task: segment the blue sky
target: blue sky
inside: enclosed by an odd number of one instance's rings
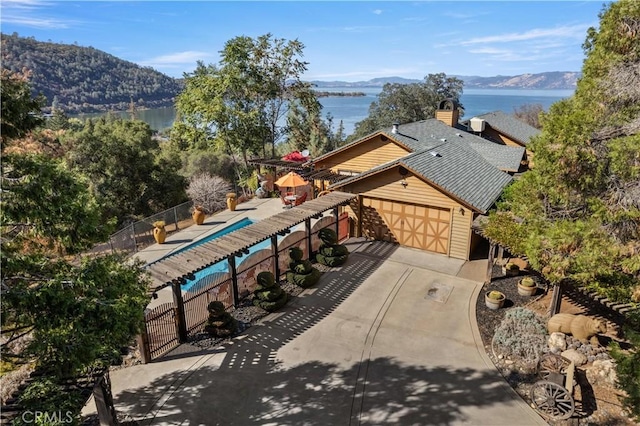
[[[423,79],[429,73],[444,72],[448,74],[489,76],[556,71],[580,71],[584,55],[581,47],[588,28],[597,24],[603,1],[470,1],[398,1],[394,2],[372,1],[345,2],[341,1],[235,2],[207,1],[90,1],[0,0],[2,33],[14,33],[39,40],[90,46],[143,66],[149,66],[173,77],[179,77],[195,68],[196,61],[201,60],[208,64],[217,62],[225,42],[237,36],[255,37],[268,33],[278,38],[297,39],[305,45],[303,59],[309,63],[304,79],[356,81],[389,76]]]

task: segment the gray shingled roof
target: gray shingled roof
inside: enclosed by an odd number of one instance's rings
[[[393,133],[391,127],[370,134],[362,138],[312,160],[312,162],[316,162],[352,146],[364,142],[375,135],[382,134],[415,152],[424,150],[440,144],[444,140],[462,139],[467,142],[489,162],[502,170],[509,171],[517,171],[524,154],[523,148],[513,147],[508,147],[494,143],[466,131],[464,126],[452,127],[436,119],[429,119],[416,122],[399,125],[397,133]]]
[[[340,187],[381,171],[398,165],[402,165],[420,175],[452,195],[483,213],[491,207],[512,179],[510,175],[499,170],[483,158],[478,152],[471,148],[467,142],[455,139],[450,141],[440,141],[427,148],[390,162],[379,166],[361,174],[341,181],[330,187]]]
[[[494,166],[503,171],[512,172],[517,172],[519,169],[524,155],[525,149],[524,147],[514,147],[498,144],[484,140],[480,141],[474,140],[468,142],[470,147],[483,157],[487,161]]]
[[[531,138],[539,134],[541,131],[519,120],[512,116],[501,111],[496,111],[476,116],[478,118],[484,119],[492,128],[526,145],[530,142]]]
[[[444,141],[451,141],[456,140],[465,142],[491,164],[504,171],[517,171],[524,154],[524,148],[500,145],[475,135],[447,125],[436,119],[431,119],[400,125],[396,134],[392,133],[390,129],[385,129],[382,133],[396,140],[416,152],[429,149],[440,144]]]

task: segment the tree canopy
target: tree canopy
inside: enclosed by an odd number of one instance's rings
[[[185,75],[185,88],[178,98],[176,104],[179,116],[171,137],[180,138],[183,147],[216,147],[227,152],[240,154],[246,162],[250,154],[266,154],[266,147],[270,145],[271,155],[275,155],[275,145],[287,132],[287,127],[283,125],[283,120],[294,101],[309,111],[319,110],[320,106],[310,85],[301,81],[300,77],[306,69],[307,63],[300,60],[305,45],[296,40],[291,41],[275,38],[270,33],[254,39],[245,35],[228,40],[221,52],[221,59],[218,65],[209,65],[199,62],[195,71]]]
[[[57,108],[69,113],[74,113],[116,110],[126,110],[132,101],[138,106],[153,108],[173,105],[176,96],[182,88],[181,81],[165,75],[149,67],[143,67],[128,61],[123,60],[94,48],[67,44],[38,41],[31,37],[21,37],[14,33],[13,35],[1,35],[2,68],[20,73],[24,68],[32,74],[31,87],[34,93],[40,93],[44,96],[42,106],[45,111]]]
[[[88,178],[89,184],[102,208],[102,218],[106,221],[115,218],[119,226],[138,217],[144,217],[186,201],[186,181],[178,172],[180,165],[179,159],[159,155],[161,151],[158,141],[154,138],[148,125],[142,121],[123,119],[110,115],[101,118],[88,120],[80,130],[66,132],[63,138],[66,152],[65,158],[69,166]]]
[[[0,301],[2,312],[0,323],[3,340],[0,346],[3,370],[31,365],[39,372],[19,395],[21,408],[32,411],[71,412],[76,421],[84,402],[77,387],[65,385],[92,368],[120,360],[120,348],[129,345],[134,335],[140,331],[147,294],[148,279],[138,263],[127,261],[122,254],[87,257],[76,255],[106,237],[112,228],[101,217],[102,211],[90,187],[90,181],[80,173],[69,169],[62,159],[45,153],[12,148],[32,144],[23,140],[33,128],[32,123],[16,120],[20,132],[2,130],[4,140],[8,141],[11,148],[2,151],[0,182],[1,269]],[[31,111],[34,103],[24,82],[20,81],[21,91],[3,93],[3,105],[19,111]]]
[[[554,284],[568,282],[597,291],[615,300],[630,301],[634,287],[639,285],[640,269],[640,61],[640,2],[621,0],[605,7],[600,15],[600,29],[589,29],[584,47],[586,55],[582,78],[579,82],[574,96],[552,105],[548,114],[543,114],[543,132],[528,145],[535,155],[535,168],[526,173],[507,190],[497,212],[493,213],[484,231],[489,237],[509,247],[515,254],[527,256],[532,265]]]
[[[350,136],[349,140],[358,139],[382,128],[390,126],[396,122],[400,124],[418,121],[434,117],[439,102],[445,99],[453,99],[459,103],[463,90],[463,81],[455,77],[448,77],[443,73],[427,75],[423,82],[410,84],[386,83],[378,97],[378,101],[370,104],[368,117],[356,124],[355,132]]]
[[[3,150],[8,140],[25,136],[30,131],[34,129],[43,122],[41,115],[41,109],[45,100],[41,97],[33,98],[31,92],[31,87],[28,81],[29,74],[16,73],[3,68],[1,71],[0,86],[0,91],[1,97],[0,104],[1,110],[0,119],[2,146]]]

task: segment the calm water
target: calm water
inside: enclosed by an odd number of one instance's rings
[[[527,90],[505,89],[467,89],[460,100],[465,108],[464,118],[470,118],[474,116],[493,111],[500,110],[506,113],[513,113],[516,108],[526,104],[541,104],[546,111],[555,102],[573,95],[573,90]],[[334,131],[341,119],[347,135],[352,133],[356,123],[367,117],[370,104],[377,100],[377,95],[381,92],[381,88],[360,88],[338,87],[336,88],[324,88],[318,89],[324,91],[347,92],[363,92],[367,96],[357,97],[331,97],[319,98],[323,108],[323,116],[329,113],[334,117]],[[136,112],[137,118],[149,124],[152,129],[161,130],[171,127],[175,118],[175,110],[171,107],[157,109],[143,110]],[[78,117],[85,118],[98,116],[103,114],[85,114]],[[123,112],[118,114],[124,117],[128,117],[129,113]]]

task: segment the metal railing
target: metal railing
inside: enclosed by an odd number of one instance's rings
[[[108,241],[95,246],[88,252],[95,254],[103,253],[108,251],[115,252],[124,252],[131,254],[143,249],[155,243],[153,235],[153,223],[157,221],[164,221],[166,230],[168,235],[176,232],[193,224],[191,213],[193,205],[191,200],[138,221],[118,231],[110,236]]]

